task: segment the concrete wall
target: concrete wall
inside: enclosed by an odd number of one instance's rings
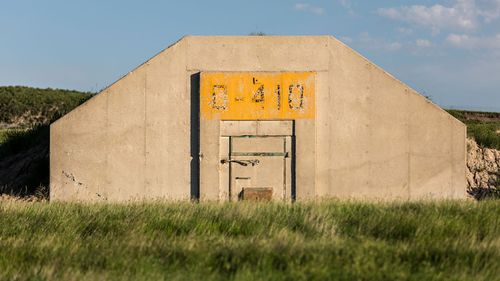
[[[187,199],[191,197],[190,184],[190,105],[189,78],[186,74],[186,63],[185,42],[179,42],[139,67],[90,100],[51,125],[51,166],[50,187],[51,199],[60,200],[95,200],[122,201],[130,199],[152,198]]]
[[[330,70],[328,74],[331,82],[328,95],[318,97],[317,128],[317,156],[316,173],[317,195],[350,198],[409,199],[462,198],[466,196],[464,174],[466,126],[459,121],[334,38],[330,38]]]
[[[316,71],[316,120],[296,120],[296,173],[297,199],[311,199],[317,197],[388,199],[465,198],[465,126],[442,110],[335,39],[327,36],[287,37],[247,37],[187,37],[170,47],[55,123],[51,127],[51,200],[98,200],[121,201],[130,199],[159,198],[184,200],[194,196],[206,200],[219,200],[219,120],[198,120],[198,96],[199,71]],[[200,153],[198,177],[198,153]]]

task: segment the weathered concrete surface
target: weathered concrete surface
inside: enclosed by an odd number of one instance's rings
[[[190,199],[190,127],[190,107],[189,76],[186,72],[185,41],[177,43],[127,75],[84,104],[51,125],[51,200],[99,200],[119,201],[149,198]]]
[[[224,200],[219,189],[222,181],[220,174],[220,120],[199,119],[197,100],[199,96],[199,73],[208,71],[267,72],[315,71],[316,118],[295,120],[294,130],[295,144],[295,195],[297,200],[329,197],[371,199],[419,199],[462,198],[466,197],[465,160],[465,126],[442,110],[334,38],[326,36],[252,36],[234,37],[203,36],[184,38],[121,79],[98,95],[51,125],[51,200],[102,200],[117,201],[159,198],[175,200],[186,200],[193,196],[205,200]],[[199,176],[196,162],[199,151]]]

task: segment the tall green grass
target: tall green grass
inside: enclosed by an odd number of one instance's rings
[[[35,146],[46,142],[48,147],[49,137],[49,125],[39,125],[31,128],[25,129],[7,129],[0,132],[0,159],[15,154],[25,151],[27,151]]]
[[[500,150],[500,121],[496,122],[482,122],[473,121],[467,122],[468,130],[468,135],[474,138],[481,146],[490,148],[494,148]]]
[[[470,111],[452,110],[448,110],[448,112],[458,119],[463,122],[467,125],[467,132],[468,136],[474,139],[480,145],[484,147],[498,149],[500,150],[500,113],[494,112],[478,112]]]
[[[286,204],[282,203],[202,204],[179,203],[129,204],[123,205],[101,204],[26,203],[0,202],[0,279],[7,280],[81,279],[86,280],[273,280],[500,280],[500,206],[498,202],[385,203],[376,204],[329,201],[313,203]]]
[[[0,144],[4,142],[8,137],[9,131],[8,129],[0,129]]]

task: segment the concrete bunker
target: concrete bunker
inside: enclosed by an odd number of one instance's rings
[[[466,197],[465,162],[465,125],[334,38],[327,36],[192,36],[183,38],[51,125],[51,200],[74,201],[116,201],[157,199],[178,200],[303,200],[328,197],[389,200],[398,199],[450,199]]]

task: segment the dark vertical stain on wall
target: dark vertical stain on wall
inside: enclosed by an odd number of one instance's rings
[[[291,198],[293,203],[296,199],[296,147],[295,126],[295,121],[293,121],[292,130],[292,138],[291,136],[292,141],[292,145],[291,149],[292,149],[291,170]]]
[[[200,110],[200,96],[199,92],[200,78],[200,73],[196,73],[191,75],[190,80],[190,92],[191,97],[190,116],[190,145],[191,161],[190,165],[191,169],[190,182],[190,186],[191,200],[198,201],[200,196],[200,189],[199,162],[200,140],[200,118],[199,114]]]

